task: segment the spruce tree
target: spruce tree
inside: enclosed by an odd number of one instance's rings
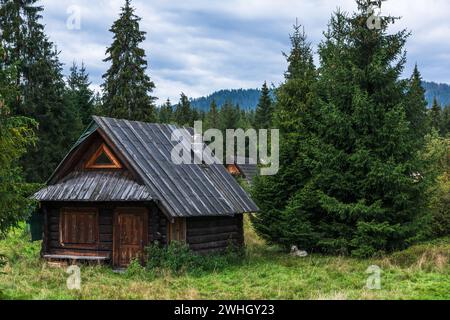
[[[79,137],[79,119],[77,114],[66,100],[64,79],[62,73],[62,66],[58,58],[58,52],[54,45],[45,34],[41,18],[42,7],[36,5],[37,0],[14,1],[0,0],[0,28],[2,32],[0,39],[4,43],[6,55],[5,66],[16,66],[15,84],[19,93],[11,100],[7,102],[13,115],[24,116],[35,119],[39,123],[38,142],[35,148],[30,150],[21,160],[27,179],[34,182],[43,182],[57,166],[70,146]]]
[[[433,129],[440,133],[442,132],[442,108],[438,101],[436,97],[434,97],[431,109],[430,108],[429,114],[430,124]]]
[[[151,94],[155,86],[148,75],[146,74],[147,64],[145,52],[139,45],[145,40],[145,32],[141,31],[139,24],[141,18],[135,15],[135,10],[131,5],[131,0],[126,0],[124,6],[121,11],[119,19],[115,22],[110,30],[113,34],[113,42],[106,52],[107,57],[104,61],[112,64],[107,72],[103,75],[104,83],[102,84],[103,94],[103,114],[113,117],[134,120],[153,122],[156,120],[154,101],[155,99]]]
[[[450,133],[450,105],[448,105],[443,109],[442,114],[442,132],[443,136],[448,136]]]
[[[272,127],[273,108],[273,104],[272,100],[270,96],[270,91],[265,81],[261,90],[261,96],[258,104],[256,108],[255,121],[254,125],[255,129],[268,129]]]
[[[428,104],[425,98],[425,90],[422,85],[422,78],[416,63],[413,74],[409,81],[405,107],[406,119],[411,123],[410,127],[411,133],[413,138],[415,138],[419,145],[423,143],[425,135],[429,132],[429,126],[427,116],[428,109],[427,108]]]
[[[308,249],[309,244],[304,236],[299,243],[300,236],[307,233],[310,238],[312,233],[305,213],[291,212],[288,207],[291,198],[308,183],[310,176],[305,164],[305,154],[309,150],[308,146],[310,133],[305,129],[310,127],[313,112],[315,104],[313,88],[316,81],[316,71],[314,66],[311,46],[301,25],[295,24],[293,33],[290,37],[291,43],[291,50],[289,54],[284,54],[288,63],[288,70],[285,74],[285,82],[275,91],[276,97],[273,119],[273,127],[280,130],[280,168],[278,174],[274,176],[261,176],[254,180],[253,195],[259,207],[262,211],[252,219],[253,224],[260,235],[270,243],[280,244],[288,248],[292,245],[299,244]]]
[[[239,125],[240,121],[240,112],[237,106],[234,105],[230,102],[226,102],[221,108],[219,113],[220,123],[220,129],[225,133],[226,128],[227,129],[236,129],[240,127]]]
[[[381,29],[370,30],[366,25],[370,2],[363,0],[357,0],[358,12],[350,16],[338,11],[332,19],[325,40],[318,49],[321,63],[318,91],[321,98],[316,140],[317,147],[310,160],[314,165],[310,168],[312,179],[307,191],[300,193],[292,208],[300,211],[306,208],[312,215],[308,221],[314,226],[314,232],[321,236],[312,248],[326,252],[341,253],[350,253],[357,256],[367,256],[382,252],[397,250],[407,247],[414,239],[418,231],[417,220],[426,211],[424,195],[425,177],[419,176],[423,169],[418,158],[420,147],[410,133],[412,129],[406,109],[408,98],[406,83],[400,79],[405,63],[404,47],[409,34],[405,29],[393,34],[388,33],[389,26],[396,22],[397,18],[389,17],[382,18]],[[414,123],[418,127],[422,127],[423,123]]]
[[[206,117],[206,125],[205,123],[206,128],[210,129],[211,128],[215,129],[219,129],[220,125],[220,121],[218,107],[214,99],[211,103],[210,105],[210,109]]]
[[[170,99],[167,99],[166,103],[160,107],[159,114],[159,122],[161,123],[165,123],[167,124],[172,122],[173,120],[173,108]]]
[[[95,103],[95,99],[94,92],[90,88],[91,83],[89,80],[89,76],[86,70],[84,63],[82,63],[80,69],[75,62],[74,62],[70,70],[70,74],[67,80],[67,90],[68,101],[79,114],[82,126],[83,127],[87,127],[92,120],[92,116],[94,113]]]
[[[183,126],[192,126],[193,124],[192,111],[189,99],[184,93],[181,93],[179,102],[177,105],[175,112],[175,121],[178,125]]]
[[[20,94],[16,84],[16,72],[15,68],[5,66],[4,60],[0,60],[0,238],[5,235],[10,228],[17,226],[18,222],[26,220],[31,211],[33,204],[29,197],[30,192],[33,190],[33,186],[24,182],[22,174],[22,169],[18,164],[20,158],[35,141],[35,133],[36,123],[31,119],[24,117],[11,115],[10,111],[5,101],[13,101]],[[0,41],[0,57],[4,56],[5,52]]]
[[[406,113],[408,94],[407,82],[400,80],[405,61],[404,46],[409,32],[404,30],[394,34],[388,34],[388,27],[397,20],[391,17],[383,18],[380,30],[370,30],[366,25],[370,5],[368,1],[357,0],[358,12],[352,15],[338,12],[332,17],[325,39],[319,46],[320,66],[317,84],[305,81],[292,84],[291,90],[285,92],[286,107],[277,111],[276,119],[281,127],[281,139],[291,141],[291,147],[280,147],[280,166],[293,161],[286,169],[280,168],[280,178],[272,177],[261,179],[256,198],[262,210],[262,218],[266,223],[256,220],[257,230],[271,242],[278,243],[287,247],[294,244],[309,251],[365,256],[404,248],[414,241],[419,229],[418,221],[426,211],[424,193],[427,177],[422,175],[423,168],[418,156],[420,148],[411,134],[412,129]],[[282,177],[288,179],[294,175],[297,179],[296,190],[289,187],[285,191]],[[286,75],[288,79],[297,73],[301,79],[309,73],[314,75],[314,68],[303,72],[288,71]],[[289,103],[303,88],[310,88],[298,103]],[[299,132],[304,136],[300,139],[287,135],[282,132]]]
[[[191,111],[192,125],[193,125],[195,121],[201,120],[202,115],[201,114],[198,109],[194,107],[194,109],[193,107]]]

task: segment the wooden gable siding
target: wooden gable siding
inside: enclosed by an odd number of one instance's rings
[[[125,203],[116,204],[112,203],[106,204],[92,204],[88,205],[83,203],[55,203],[53,204],[44,204],[42,212],[47,215],[43,218],[46,222],[44,228],[44,233],[43,254],[62,255],[91,256],[102,256],[112,259],[113,249],[113,223],[114,213],[117,207],[126,207]],[[60,222],[61,212],[65,210],[64,208],[84,208],[96,208],[98,211],[98,244],[94,246],[65,247],[61,242],[61,235]],[[166,245],[167,239],[166,231],[167,219],[153,203],[143,206],[148,210],[148,239],[149,243],[156,241]]]
[[[89,161],[104,143],[120,164],[121,168],[114,169],[112,170],[124,171],[129,173],[138,184],[143,184],[142,179],[140,179],[138,174],[132,169],[128,162],[109,140],[109,139],[98,131],[95,132],[89,137],[72,152],[53,176],[48,183],[55,183],[72,172],[76,171],[81,172],[79,171],[93,170],[86,168]]]

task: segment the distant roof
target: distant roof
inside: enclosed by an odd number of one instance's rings
[[[133,180],[130,174],[125,171],[82,171],[71,173],[56,184],[47,187],[37,192],[34,196],[35,200],[44,201],[100,201],[150,201],[152,198],[149,191],[145,185],[140,185]]]
[[[171,140],[171,136],[174,130],[181,129],[185,143],[192,137],[191,129],[185,128],[179,128],[173,125],[161,124],[155,124],[93,116],[94,122],[83,136],[71,150],[73,152],[82,145],[89,135],[98,130],[108,137],[143,182],[143,186],[136,183],[130,183],[131,187],[138,189],[143,193],[138,195],[146,200],[152,199],[158,202],[167,214],[174,217],[234,215],[238,213],[255,212],[259,210],[247,194],[233,177],[227,171],[223,165],[217,164],[210,165],[200,164],[174,164],[171,159],[171,150],[180,142]],[[190,145],[183,144],[183,152],[190,152]],[[67,190],[70,199],[79,197]],[[62,181],[54,181],[50,179],[50,184],[58,185]],[[43,190],[50,190],[58,187],[50,186]],[[43,189],[34,196],[40,195]],[[148,191],[148,197],[143,195]],[[114,183],[104,182],[108,185]],[[146,187],[140,190],[138,187]]]
[[[254,178],[258,175],[258,169],[257,165],[251,164],[237,164],[238,167],[241,172],[244,176],[244,177],[250,184],[252,183]]]
[[[234,159],[235,164],[243,175],[246,180],[251,184],[252,183],[254,178],[259,174],[258,167],[255,160],[251,158],[242,157],[237,155]]]

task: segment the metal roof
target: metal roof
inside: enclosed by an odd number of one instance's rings
[[[184,138],[182,147],[184,152],[191,153],[192,128],[179,128],[173,125],[161,124],[155,124],[93,116],[95,124],[91,126],[107,136],[128,163],[131,170],[137,174],[145,186],[140,185],[132,181],[131,177],[120,181],[136,191],[133,197],[124,200],[124,196],[114,192],[114,196],[104,194],[94,197],[84,188],[78,185],[87,185],[92,179],[97,180],[91,175],[98,175],[97,187],[93,190],[100,190],[100,184],[106,189],[110,188],[116,190],[117,181],[108,180],[106,173],[94,172],[72,175],[38,192],[34,197],[39,200],[50,199],[54,201],[64,201],[68,199],[74,201],[80,197],[89,201],[101,201],[101,199],[134,201],[152,199],[157,202],[167,214],[173,217],[206,216],[219,216],[260,211],[239,184],[227,171],[223,165],[219,164],[206,165],[202,164],[174,164],[171,159],[171,151],[180,142],[171,140],[173,130],[180,130]]]
[[[152,198],[146,186],[137,184],[128,172],[122,170],[114,171],[103,171],[85,171],[73,172],[57,183],[40,190],[34,196],[35,199],[41,201],[74,201],[78,202],[107,201],[150,201]]]
[[[164,124],[155,124],[93,116],[94,120],[99,127],[113,142],[147,186],[153,198],[159,201],[171,216],[176,217],[233,215],[237,213],[256,212],[258,208],[238,183],[226,170],[221,164],[204,165],[200,164],[175,164],[171,159],[172,149],[180,142],[171,140],[172,134],[175,130],[180,130],[183,135],[183,152],[191,152],[190,142],[193,136],[188,129]]]

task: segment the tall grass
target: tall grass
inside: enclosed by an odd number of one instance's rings
[[[153,268],[140,266],[137,262],[133,262],[125,273],[116,273],[108,266],[95,266],[81,265],[82,287],[80,291],[69,291],[66,285],[68,275],[65,267],[53,267],[39,258],[40,242],[31,243],[28,234],[20,229],[16,230],[6,239],[0,241],[0,253],[7,257],[7,263],[0,271],[0,299],[450,299],[450,277],[449,256],[450,239],[445,239],[412,247],[407,250],[377,259],[356,259],[344,257],[323,256],[314,254],[304,258],[293,257],[273,247],[266,246],[253,232],[247,220],[245,226],[247,247],[244,258],[237,256],[235,261],[226,255],[215,257],[194,257],[187,256],[178,261],[173,261],[173,255],[164,257]],[[369,290],[365,287],[367,278],[366,269],[372,265],[378,265],[382,268],[381,290]],[[184,248],[177,248],[173,253]]]

